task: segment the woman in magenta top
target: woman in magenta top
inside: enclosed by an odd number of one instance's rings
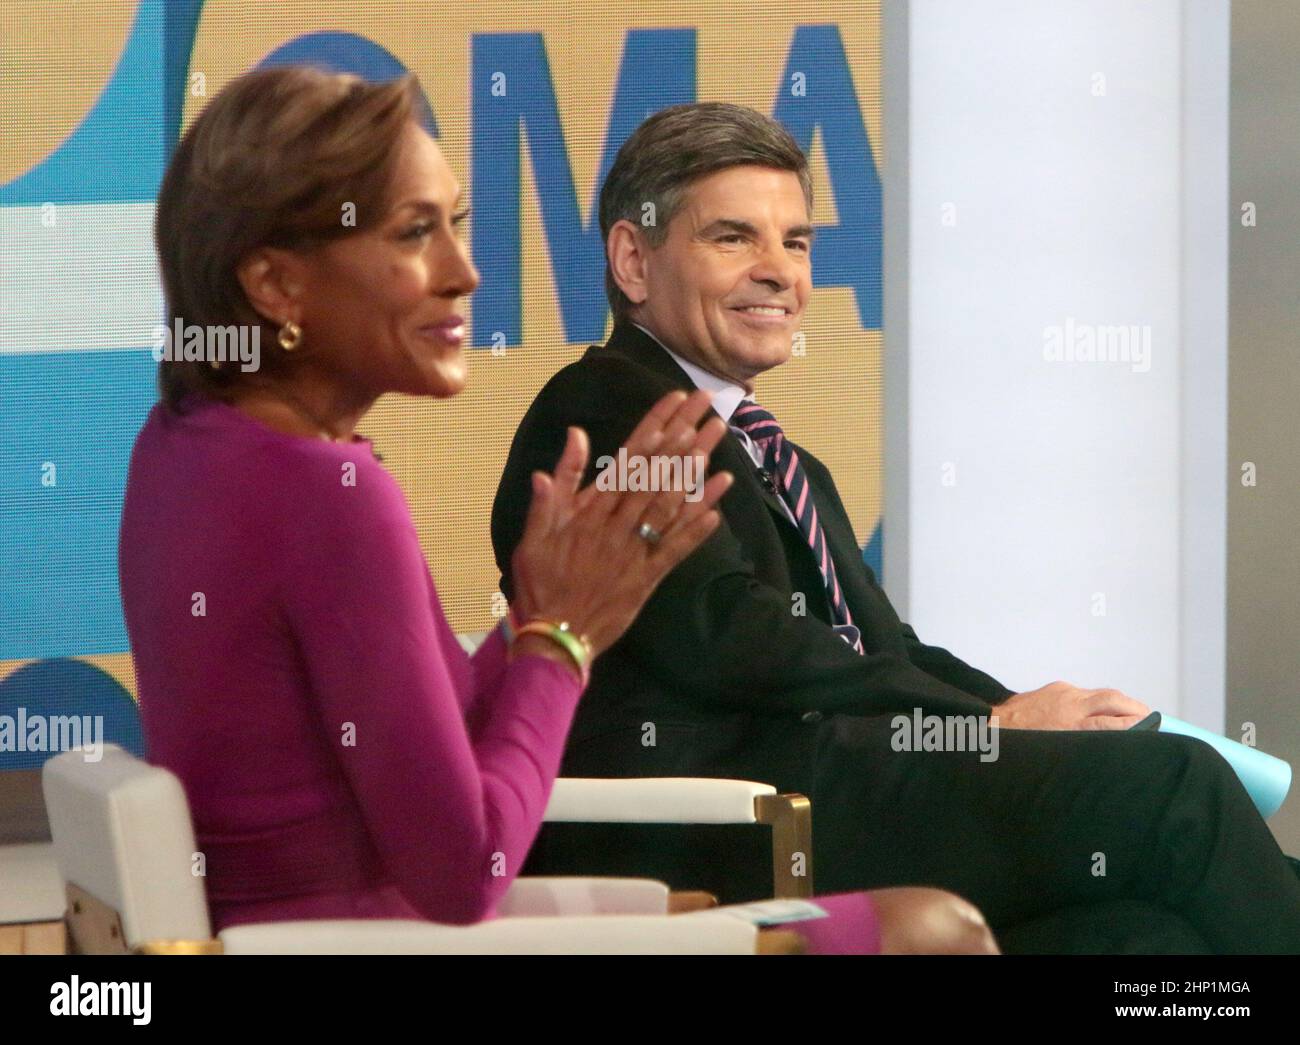
[[[536,475],[527,533],[514,564],[520,590],[509,619],[469,658],[442,612],[403,493],[354,427],[385,391],[446,399],[464,387],[463,323],[456,306],[479,282],[456,227],[464,216],[456,179],[416,116],[418,88],[411,77],[382,86],[300,67],[246,74],[215,97],[183,138],[158,194],[156,236],[171,331],[239,326],[261,337],[255,368],[222,355],[219,338],[199,337],[206,352],[159,353],[161,397],[137,439],[130,464],[120,538],[121,586],[150,758],[183,781],[206,866],[206,889],[215,926],[304,918],[418,918],[463,925],[489,917],[519,871],[540,825],[590,658],[617,640],[661,578],[711,532],[730,475],[715,476],[695,503],[679,492],[618,492],[579,487],[588,456],[585,435],[575,429],[553,476]],[[821,898],[833,917],[799,925],[813,951],[990,950],[991,937],[969,904],[935,890],[888,890]],[[629,453],[709,454],[725,429],[702,392],[663,399],[628,441]]]

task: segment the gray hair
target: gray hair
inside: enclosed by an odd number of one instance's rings
[[[782,124],[748,107],[718,101],[669,106],[644,121],[622,145],[600,192],[599,215],[602,238],[607,242],[611,226],[624,219],[640,227],[652,247],[661,246],[670,223],[683,202],[687,188],[698,179],[731,167],[753,165],[797,173],[810,214],[812,210],[812,187],[807,158]],[[605,275],[606,294],[616,320],[626,318],[633,305],[615,282],[607,257]],[[652,205],[653,220],[645,221],[647,204]]]

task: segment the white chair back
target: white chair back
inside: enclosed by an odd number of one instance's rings
[[[211,930],[202,877],[195,874],[196,845],[187,800],[179,780],[170,772],[137,759],[117,745],[105,744],[100,761],[88,761],[80,750],[66,751],[46,761],[42,781],[57,863],[64,882],[80,888],[120,914],[125,944],[129,949],[146,940],[208,940]]]

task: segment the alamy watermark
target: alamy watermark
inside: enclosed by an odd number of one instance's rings
[[[1043,359],[1049,362],[1128,363],[1136,374],[1150,371],[1152,334],[1150,325],[1099,325],[1075,322],[1074,317],[1067,316],[1064,325],[1050,325],[1043,328]]]
[[[595,482],[597,489],[640,492],[685,491],[685,501],[698,502],[703,495],[705,465],[703,459],[693,456],[653,455],[648,457],[641,455],[629,455],[626,448],[620,448],[617,457],[603,455],[596,460],[598,471]]]
[[[153,328],[153,357],[156,362],[175,361],[218,363],[239,362],[241,371],[247,373],[260,368],[260,325],[197,325],[184,323],[180,317],[176,317],[171,328],[161,324]]]
[[[83,751],[86,762],[100,762],[103,754],[103,715],[60,715],[28,714],[26,707],[18,707],[15,714],[0,714],[0,753]]]
[[[148,1025],[151,1020],[151,981],[134,981],[108,982],[88,980],[84,982],[75,973],[68,981],[55,981],[50,988],[51,997],[49,1010],[52,1015],[82,1015],[131,1016],[133,1025]]]
[[[935,751],[980,752],[980,762],[997,761],[999,748],[998,727],[992,724],[988,715],[941,715],[923,714],[920,708],[914,708],[911,716],[899,714],[890,719],[893,730],[891,744],[892,750],[902,752]]]

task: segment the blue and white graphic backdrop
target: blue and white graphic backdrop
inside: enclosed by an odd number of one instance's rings
[[[184,127],[226,81],[262,63],[305,61],[382,80],[412,69],[426,90],[427,119],[475,206],[469,241],[484,282],[472,301],[472,344],[479,350],[504,336],[505,352],[470,351],[469,389],[450,403],[385,398],[364,425],[407,494],[445,607],[457,629],[476,630],[491,625],[497,578],[486,530],[491,499],[515,423],[545,378],[607,332],[602,245],[593,210],[599,183],[623,140],[646,115],[666,105],[705,98],[747,103],[780,119],[811,154],[816,197],[813,299],[805,326],[806,352],[760,382],[759,393],[795,438],[814,450],[834,470],[869,563],[879,570],[880,466],[880,56],[878,3],[462,3],[103,0],[52,2],[10,0],[0,10],[0,583],[0,713],[103,714],[108,738],[142,751],[133,702],[134,680],[117,588],[116,545],[121,498],[132,441],[156,397],[151,332],[164,316],[152,245],[153,201],[171,150]],[[439,503],[436,476],[462,476],[460,502]],[[0,769],[39,766],[43,754],[0,751]],[[502,72],[513,85],[503,98],[490,87]]]

